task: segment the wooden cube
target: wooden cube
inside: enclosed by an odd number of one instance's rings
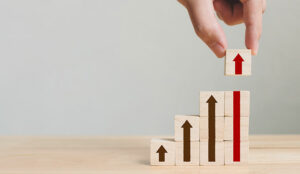
[[[175,151],[176,151],[175,147],[175,143],[173,140],[169,139],[152,139],[151,141],[150,156],[151,160],[150,161],[151,165],[175,165]]]
[[[199,165],[199,142],[197,141],[189,141],[191,142],[187,142],[187,144],[183,144],[186,142],[176,142],[176,165],[181,165],[179,166],[188,165]]]
[[[224,121],[224,117],[215,117],[215,140],[218,141],[223,141],[224,139],[224,125],[225,127]],[[208,141],[209,136],[208,119],[210,117],[200,117],[200,141]]]
[[[246,117],[250,116],[250,92],[248,91],[225,91],[225,116],[228,117],[226,116],[232,117],[234,113],[234,110],[237,110],[239,115],[242,117]]]
[[[215,143],[214,147],[210,147],[209,149],[209,143],[206,141],[201,141],[200,144],[200,165],[224,165],[224,141],[218,142],[217,140]]]
[[[233,142],[234,141],[225,141],[225,165],[236,164],[244,164],[248,162],[249,146],[249,141],[242,141],[240,142],[240,146],[239,148],[240,150],[232,148],[234,147]],[[234,150],[237,150],[237,152],[234,153]],[[234,155],[235,155],[236,156],[234,162]]]
[[[249,138],[249,117],[240,117],[240,121],[239,128],[238,128],[240,131],[240,139],[241,141],[248,140]],[[234,132],[233,133],[234,128],[233,117],[225,117],[224,137],[224,140],[233,140],[233,136]]]
[[[228,76],[247,76],[251,75],[251,50],[249,49],[228,49],[227,51],[226,49],[225,64],[225,75]]]
[[[212,114],[213,114],[217,117],[224,117],[224,91],[201,91],[200,94],[200,117],[205,116],[209,116],[209,113]],[[209,112],[210,110],[212,112]]]
[[[183,141],[184,139],[184,133],[190,133],[190,140],[193,141],[199,141],[199,115],[176,115],[175,118],[175,141]]]

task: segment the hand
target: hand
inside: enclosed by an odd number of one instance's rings
[[[262,14],[264,13],[266,6],[266,0],[200,0],[177,0],[186,7],[189,13],[194,29],[196,33],[208,46],[215,54],[218,58],[225,56],[225,51],[227,48],[227,43],[225,35],[214,14],[214,10],[221,21],[222,20],[228,25],[236,25],[241,23],[245,23],[246,28],[245,39],[245,43],[247,48],[252,50],[252,54],[256,55],[258,51],[259,41],[261,35],[262,29]]]

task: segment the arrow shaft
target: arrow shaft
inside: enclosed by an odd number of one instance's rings
[[[235,63],[235,74],[242,74],[242,62],[238,61],[236,62]]]
[[[165,153],[161,152],[159,154],[159,162],[164,162],[165,160]]]
[[[208,113],[209,111],[208,129],[209,129],[208,136],[208,161],[213,162],[215,161],[215,103],[209,103],[209,108]]]
[[[191,157],[190,156],[190,151],[191,147],[190,142],[191,142],[190,139],[190,128],[184,128],[183,132],[184,134],[183,149],[183,161],[186,162],[190,162]]]
[[[234,91],[233,94],[233,161],[240,161],[240,91]]]

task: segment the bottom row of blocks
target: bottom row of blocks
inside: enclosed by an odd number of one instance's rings
[[[183,142],[176,142],[170,139],[151,139],[151,165],[225,165],[247,163],[249,150],[249,141],[240,141],[240,158],[239,162],[233,162],[233,141],[215,141],[215,162],[208,162],[208,142],[204,142],[194,141],[190,142],[190,159],[187,163],[184,159],[184,154],[183,156],[184,151]]]

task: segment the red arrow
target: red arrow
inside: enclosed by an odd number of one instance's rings
[[[233,161],[235,162],[239,162],[240,160],[240,91],[234,91],[233,94]]]
[[[245,60],[239,55],[241,54],[237,54],[237,56],[232,60],[235,61],[235,74],[242,74],[242,62]]]

